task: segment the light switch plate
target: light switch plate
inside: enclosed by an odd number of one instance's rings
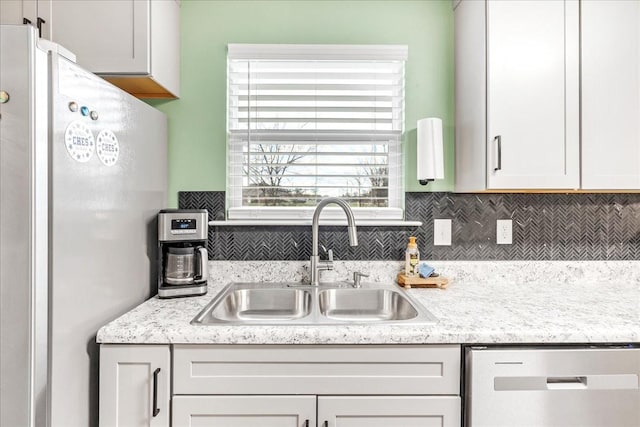
[[[506,220],[497,220],[496,235],[496,244],[512,244],[512,222],[511,218]]]
[[[451,246],[452,236],[452,219],[434,219],[434,246]]]

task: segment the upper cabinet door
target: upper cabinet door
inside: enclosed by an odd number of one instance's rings
[[[18,25],[23,24],[23,18],[27,17],[23,13],[23,0],[2,0],[0,3],[0,24],[13,24]]]
[[[589,0],[581,3],[582,37],[582,183],[584,189],[640,189],[640,1]]]
[[[150,74],[150,35],[149,31],[150,11],[150,0],[86,0],[82,1],[72,0],[57,0],[52,2],[51,11],[51,39],[76,54],[78,63],[95,73],[102,74]]]
[[[521,1],[488,0],[486,5],[487,65],[487,189],[568,189],[579,188],[579,8],[578,0]]]
[[[0,24],[4,24],[19,25],[31,23],[31,25],[38,26],[38,10],[39,2],[49,2],[52,0],[0,0]]]

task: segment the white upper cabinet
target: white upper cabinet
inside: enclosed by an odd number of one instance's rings
[[[584,189],[640,189],[640,1],[591,0],[582,2],[581,10],[582,98],[582,185]]]
[[[0,3],[0,24],[14,24],[16,25],[23,24],[23,19],[25,16],[23,10],[23,0],[2,0]]]
[[[487,188],[492,189],[579,188],[579,182],[579,21],[577,1],[550,0],[546,1],[487,1],[487,113],[488,161]]]
[[[79,63],[93,72],[104,74],[151,74],[150,49],[150,10],[157,2],[134,0],[103,1],[95,0],[84,1],[70,0],[55,0],[51,12],[51,36],[52,40],[63,45],[76,54]]]
[[[179,96],[180,26],[180,6],[178,0],[42,0],[38,0],[37,14],[44,22],[41,36],[60,44],[75,54],[79,65],[101,76],[130,93],[141,98],[175,98]],[[25,4],[34,0],[24,0]]]
[[[42,37],[48,38],[48,26],[46,20],[42,16],[48,16],[48,9],[52,0],[0,0],[0,24],[12,24],[14,25],[29,24],[37,26]]]
[[[461,1],[455,9],[456,79],[456,191],[465,191],[535,189],[579,189],[579,7],[578,0],[520,1]]]

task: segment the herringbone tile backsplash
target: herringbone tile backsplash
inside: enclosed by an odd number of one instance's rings
[[[422,227],[358,227],[359,246],[350,248],[345,227],[320,227],[321,255],[324,249],[333,249],[336,259],[403,260],[407,240],[410,235],[417,236],[422,259],[453,260],[640,260],[640,194],[466,194],[444,193],[406,193],[406,219],[423,221]],[[307,260],[311,250],[311,227],[252,227],[210,227],[209,238],[209,258],[217,260]],[[225,192],[179,192],[179,208],[208,208],[210,218],[223,219],[225,214]],[[433,219],[452,219],[452,246],[433,246]],[[496,245],[496,219],[513,219],[513,245]]]

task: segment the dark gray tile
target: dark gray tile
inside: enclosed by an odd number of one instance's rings
[[[320,247],[326,249],[333,248],[335,259],[403,260],[408,236],[417,236],[422,260],[635,260],[640,259],[640,194],[465,194],[443,193],[406,193],[405,214],[407,220],[420,220],[424,224],[419,228],[396,227],[359,227],[359,246],[350,248],[346,231],[341,227],[321,227],[319,238]],[[311,227],[212,227],[209,234],[209,248],[212,259],[247,260],[307,260],[311,252]],[[179,204],[180,208],[207,208],[211,218],[223,219],[225,210],[225,192],[179,192]],[[433,219],[452,218],[452,246],[433,246]],[[495,239],[497,219],[513,219],[513,245],[497,245]]]

